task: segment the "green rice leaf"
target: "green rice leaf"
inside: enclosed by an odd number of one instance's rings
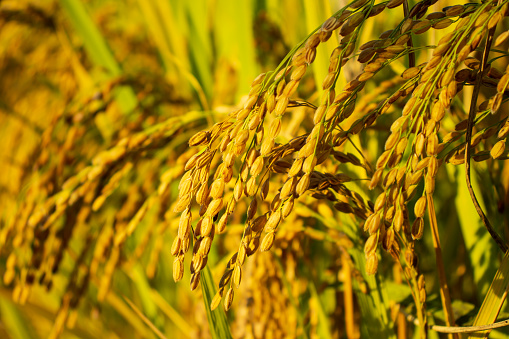
[[[7,299],[2,296],[0,299],[0,315],[2,326],[12,339],[25,339],[36,338],[30,330],[30,327],[26,325],[29,323],[22,313],[18,309],[11,301]]]
[[[479,326],[491,324],[495,322],[504,302],[506,298],[509,286],[509,250],[505,255],[496,274],[475,320],[473,326]],[[469,336],[469,338],[487,338],[492,330],[485,330],[487,331],[478,332]]]
[[[465,181],[465,172],[463,166],[459,166],[454,169],[449,169],[450,174],[455,173],[457,185],[457,193],[455,201],[457,212],[471,265],[479,299],[483,298],[487,291],[490,283],[490,278],[495,274],[496,270],[495,262],[498,249],[489,234],[485,228],[476,212],[470,197]],[[474,174],[471,176],[473,188],[475,192],[481,192]],[[479,193],[477,197],[483,209],[486,210],[483,204],[482,198]]]
[[[106,41],[88,13],[84,3],[78,0],[60,0],[60,3],[68,16],[76,32],[81,38],[88,55],[95,65],[103,69],[109,78],[113,78],[122,75],[122,70],[108,46]],[[129,113],[137,107],[137,100],[133,90],[129,87],[125,86],[121,86],[116,91],[116,99],[122,112]]]
[[[217,307],[213,312],[210,308],[211,303],[216,291],[212,275],[208,266],[206,266],[201,272],[200,278],[200,282],[202,289],[204,305],[206,311],[211,335],[213,339],[233,338],[231,334],[227,318],[225,313],[222,307]]]

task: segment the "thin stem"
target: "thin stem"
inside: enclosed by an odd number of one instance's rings
[[[455,326],[453,327],[449,326],[445,326],[433,325],[429,327],[429,329],[437,332],[444,333],[469,333],[480,332],[493,329],[509,326],[509,319],[501,321],[491,324],[475,326]],[[404,315],[408,321],[416,326],[420,326],[420,321],[414,316],[403,311],[399,312]]]
[[[435,325],[430,328],[432,330],[443,333],[469,333],[478,332],[486,330],[509,326],[509,319],[508,319],[492,324],[478,326],[458,327],[439,326]]]
[[[427,199],[427,205],[429,217],[436,258],[436,261],[440,286],[440,295],[445,316],[447,326],[455,326],[455,322],[446,276],[443,261],[438,229],[437,224],[436,215],[433,198],[428,192],[426,195]],[[453,336],[456,338],[458,336]]]
[[[409,59],[409,66],[410,68],[415,67],[416,63],[415,52],[414,54],[413,47],[412,34],[410,34],[410,38],[407,43],[407,47],[408,46],[410,50],[408,55]],[[408,16],[409,18],[409,8],[408,1],[406,0],[403,3],[404,16],[407,18]]]
[[[345,321],[345,326],[347,338],[356,338],[355,321],[354,314],[355,316],[353,296],[352,278],[350,265],[346,256],[349,254],[343,252],[341,256],[343,268],[343,274],[344,282],[343,280],[344,293]]]
[[[499,247],[504,253],[509,249],[503,240],[493,228],[483,211],[478,201],[471,185],[470,170],[471,144],[472,133],[473,125],[476,113],[477,100],[480,90],[483,76],[486,66],[496,26],[489,31],[485,47],[482,58],[481,66],[476,79],[469,111],[466,138],[465,165],[467,187],[476,210],[487,230]]]
[[[397,321],[397,338],[400,339],[406,339],[407,337],[407,323],[404,315],[400,312],[398,312]],[[402,284],[401,269],[401,265],[395,265],[393,268],[394,281],[398,284]],[[396,308],[399,305],[395,305]],[[401,309],[401,306],[399,306],[399,309]]]

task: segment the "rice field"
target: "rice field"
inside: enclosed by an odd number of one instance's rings
[[[0,1],[0,159],[0,275],[0,338],[469,338],[508,338],[509,312],[505,302],[509,281],[509,122],[508,118],[509,78],[509,1],[460,2],[442,1],[217,0],[18,0]]]

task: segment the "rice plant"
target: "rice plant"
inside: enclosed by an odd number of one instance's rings
[[[358,0],[348,3],[321,1],[196,1],[112,1],[108,3],[64,0],[43,2],[1,2],[0,13],[5,28],[0,36],[4,56],[0,65],[4,87],[2,101],[4,177],[2,183],[5,207],[0,218],[0,236],[3,282],[0,310],[6,338],[56,337],[369,338],[507,337],[505,301],[509,269],[507,237],[509,193],[507,87],[509,83],[508,42],[509,1],[490,1],[453,4],[442,1]]]

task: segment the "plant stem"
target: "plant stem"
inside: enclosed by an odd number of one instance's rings
[[[343,280],[344,292],[345,322],[345,326],[347,338],[354,338],[356,337],[354,313],[353,291],[351,271],[350,264],[346,256],[349,254],[343,253],[341,257],[342,261],[343,269],[343,274],[344,282]]]
[[[455,322],[451,302],[445,271],[443,262],[442,253],[438,229],[437,224],[436,215],[433,198],[432,198],[431,194],[426,194],[427,200],[427,205],[434,247],[435,251],[438,274],[440,285],[440,295],[445,316],[447,326],[455,326]],[[448,336],[451,338],[454,336],[450,335]],[[454,337],[458,338],[456,334]]]
[[[467,187],[476,210],[489,233],[501,250],[505,253],[508,248],[503,240],[493,228],[478,202],[471,184],[470,171],[471,144],[472,132],[476,112],[477,100],[480,90],[482,82],[482,78],[485,70],[496,26],[489,31],[481,62],[481,66],[476,79],[469,111],[466,135],[465,167],[466,173],[466,179]]]
[[[409,68],[415,67],[416,63],[416,60],[414,51],[412,50],[413,46],[412,36],[410,33],[410,38],[407,43],[407,45],[410,49],[411,50],[408,55],[409,59]],[[403,3],[404,16],[407,17],[409,17],[409,8],[408,1],[406,0]]]

